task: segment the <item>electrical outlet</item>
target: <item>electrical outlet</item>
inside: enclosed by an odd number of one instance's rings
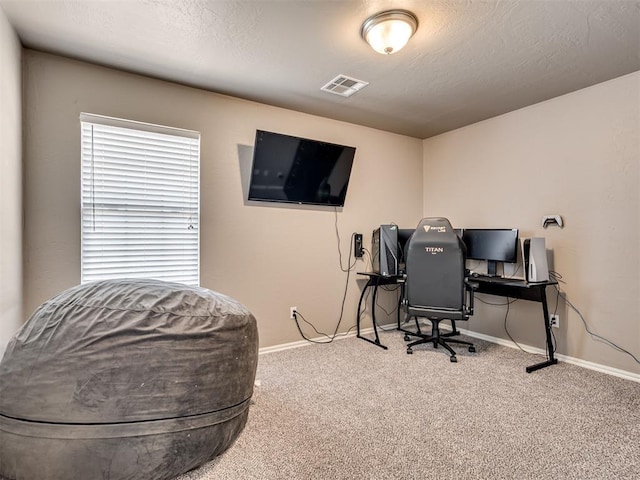
[[[360,258],[364,255],[363,244],[363,235],[355,232],[354,237],[354,255],[356,258]]]
[[[559,315],[555,314],[553,314],[549,316],[550,325],[553,327],[558,328],[559,328]]]
[[[291,307],[290,308],[290,319],[295,319],[295,316],[297,312],[297,307],[293,306]]]

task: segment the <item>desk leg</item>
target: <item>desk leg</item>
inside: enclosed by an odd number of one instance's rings
[[[366,284],[363,289],[359,299],[358,305],[357,316],[357,338],[361,338],[360,332],[361,326],[361,311],[362,303],[364,299],[367,289],[371,287],[373,285],[373,281],[370,277],[368,281]]]
[[[400,287],[400,294],[397,306],[397,330],[402,330],[401,325],[401,309],[404,298],[405,289],[405,285],[403,282]]]
[[[380,344],[375,317],[375,309],[377,292],[378,286],[378,282],[370,279],[367,283],[363,290],[359,300],[357,316],[357,337],[382,348],[386,350],[388,347],[384,345]],[[372,303],[371,308],[371,314],[372,320],[375,336],[375,341],[361,336],[360,326],[361,314],[361,306],[366,290],[373,287]]]
[[[546,296],[546,286],[540,286],[540,296],[543,309],[544,320],[546,339],[546,345],[548,360],[537,364],[526,367],[526,372],[529,373],[551,365],[557,364],[557,360],[554,356],[551,326],[549,320],[548,308]]]

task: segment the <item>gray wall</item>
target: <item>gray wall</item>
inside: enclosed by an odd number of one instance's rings
[[[583,315],[591,330],[640,356],[640,197],[640,71],[610,81],[432,138],[424,141],[424,215],[447,215],[456,227],[518,227],[522,237],[545,236],[553,269],[562,275],[561,289]],[[628,356],[589,336],[579,316],[560,299],[558,305],[561,327],[554,330],[559,353],[630,372],[640,372],[640,366]],[[531,302],[517,301],[509,310],[507,321],[509,331],[517,341],[542,348],[544,339],[540,306]],[[469,329],[506,339],[504,324],[506,307],[478,304],[477,314],[469,323]],[[541,219],[546,214],[561,214],[566,222],[565,228],[542,228]],[[553,289],[548,289],[552,308],[557,304]],[[503,303],[505,299],[488,297],[490,303]]]
[[[412,226],[420,219],[422,207],[422,141],[416,139],[198,90],[41,53],[24,50],[25,127],[25,311],[30,312],[45,299],[80,282],[80,112],[85,112],[201,131],[201,285],[232,296],[247,306],[258,319],[261,347],[302,340],[289,316],[289,306],[294,306],[321,331],[332,333],[338,321],[347,276],[340,269],[335,226],[336,214],[332,208],[282,208],[270,204],[246,205],[243,187],[250,164],[256,128],[354,146],[357,150],[345,205],[337,214],[340,244],[345,268],[353,231],[364,233],[367,246],[375,224],[391,222]],[[350,275],[341,332],[354,325],[358,298],[363,282]],[[354,269],[361,271],[370,268],[360,259]]]
[[[80,243],[79,220],[79,113],[83,111],[202,131],[202,286],[229,294],[247,305],[258,317],[262,348],[300,340],[289,314],[289,306],[297,306],[320,330],[332,332],[339,315],[346,275],[339,270],[334,211],[247,205],[243,191],[256,128],[357,146],[358,152],[345,208],[337,214],[344,265],[352,231],[363,232],[368,246],[374,226],[394,221],[403,227],[413,227],[422,216],[447,216],[456,227],[520,227],[521,236],[546,236],[552,268],[563,275],[562,291],[582,312],[591,329],[637,354],[640,347],[638,258],[639,230],[639,72],[424,141],[219,95],[27,50],[23,53],[25,101],[24,284],[25,316],[48,297],[79,282]],[[627,356],[588,336],[578,315],[560,299],[561,328],[555,331],[559,353],[615,369],[639,373],[638,365]],[[510,333],[517,341],[542,348],[544,343],[539,306],[521,300],[511,306],[507,319]],[[505,307],[480,304],[468,327],[477,332],[506,339],[504,325]],[[351,276],[341,332],[354,324],[357,298],[363,283]],[[543,230],[539,221],[544,214],[563,214],[566,228]],[[2,242],[19,257],[19,241],[3,231]],[[3,207],[3,216],[19,216],[19,198],[13,198],[15,207]],[[19,153],[12,153],[14,177],[19,178]],[[19,315],[13,314],[12,319],[1,323],[13,329]],[[358,261],[356,271],[370,268],[364,261]],[[14,291],[3,285],[3,295]],[[20,99],[19,90],[8,98]],[[557,301],[551,290],[552,309]]]
[[[0,179],[0,359],[4,351],[7,342],[22,322],[22,165],[22,119],[21,61],[22,49],[17,36],[8,22],[4,13],[0,8]]]

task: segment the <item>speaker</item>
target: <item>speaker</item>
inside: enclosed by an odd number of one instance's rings
[[[522,238],[522,245],[523,265],[525,272],[525,277],[526,281],[534,283],[539,282],[544,282],[549,280],[549,274],[546,250],[545,237],[533,237],[531,238]]]
[[[398,275],[398,229],[396,225],[382,225],[374,230],[372,236],[372,264],[373,270],[383,276],[394,276]]]

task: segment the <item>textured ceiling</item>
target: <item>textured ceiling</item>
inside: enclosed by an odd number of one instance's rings
[[[640,70],[640,0],[520,0],[486,1],[458,0],[406,1],[360,0],[331,1],[315,0],[132,0],[32,1],[0,0],[0,5],[26,47],[49,52],[256,101],[421,138],[425,138],[630,73]],[[359,36],[360,25],[370,15],[388,8],[404,8],[413,11],[419,19],[419,29],[404,50],[387,57],[374,52]],[[369,82],[369,86],[347,99],[319,90],[339,73]]]

